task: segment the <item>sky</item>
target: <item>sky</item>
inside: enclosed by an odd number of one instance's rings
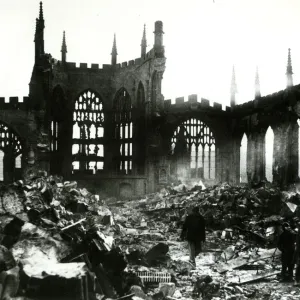
[[[230,88],[233,64],[235,66],[236,80],[238,92],[236,98],[239,104],[253,99],[256,67],[259,71],[262,95],[266,95],[286,88],[286,69],[288,48],[291,48],[294,77],[294,84],[300,84],[300,0],[294,0],[144,0],[44,0],[45,38],[45,52],[59,60],[63,31],[66,30],[67,60],[76,63],[84,62],[88,63],[109,64],[114,32],[116,34],[118,54],[118,63],[139,57],[143,27],[146,23],[148,50],[152,48],[154,41],[154,23],[158,20],[163,21],[165,53],[167,60],[162,86],[162,91],[166,100],[193,94],[228,106],[230,102]],[[38,16],[39,0],[0,0],[0,67],[0,97],[19,96],[27,96],[29,91],[28,87],[34,60],[34,42],[35,20]]]

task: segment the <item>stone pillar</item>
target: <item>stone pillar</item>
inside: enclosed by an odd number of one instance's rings
[[[218,181],[225,182],[230,182],[230,177],[231,161],[232,151],[230,151],[231,149],[229,148],[227,143],[220,147],[218,149],[218,168],[216,169],[216,173],[218,173],[218,174],[217,178],[221,180]]]
[[[215,160],[215,182],[218,183],[222,181],[221,172],[221,164],[220,153],[220,149],[219,149],[217,141],[216,140],[215,151],[216,155]]]
[[[241,140],[236,138],[234,138],[233,144],[233,148],[231,162],[232,160],[232,170],[230,175],[232,183],[235,184],[239,184],[240,182],[240,160],[241,152],[240,154],[241,144]]]
[[[281,187],[283,187],[290,183],[292,183],[296,181],[298,177],[298,125],[296,120],[293,122],[286,122],[280,124],[274,128],[274,158],[273,173],[274,181]]]
[[[163,96],[161,92],[162,81],[163,77],[163,72],[158,72],[157,75],[157,90],[156,107],[157,111],[162,111],[163,109]]]
[[[291,129],[289,141],[290,150],[289,171],[289,182],[292,183],[298,181],[298,175],[299,169],[298,171],[299,165],[299,126],[297,122],[297,120],[294,120],[291,125]]]
[[[250,183],[254,181],[255,179],[255,138],[254,133],[250,133],[248,137],[247,148],[247,173],[248,183]]]
[[[253,132],[248,135],[247,153],[247,172],[248,182],[251,183],[258,183],[265,179],[265,133],[263,132]]]
[[[63,126],[64,130],[61,134],[62,137],[64,137],[64,141],[63,148],[60,153],[61,153],[63,158],[62,165],[62,169],[61,167],[63,177],[65,178],[69,178],[71,176],[72,172],[72,143],[73,123],[73,116],[72,111],[67,111],[65,115],[65,118]]]
[[[255,168],[256,178],[256,182],[260,182],[266,179],[265,176],[265,132],[258,132],[256,135],[256,161]]]
[[[10,183],[14,181],[14,175],[15,159],[12,151],[7,151],[4,153],[3,162],[3,168],[4,182],[6,183]]]
[[[274,129],[274,152],[273,177],[273,181],[281,187],[285,186],[287,183],[287,178],[289,155],[289,140],[288,142],[289,136],[289,130],[290,132],[289,124],[284,123],[277,125]]]

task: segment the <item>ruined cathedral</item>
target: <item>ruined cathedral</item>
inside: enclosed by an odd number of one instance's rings
[[[179,180],[201,180],[209,184],[224,182],[239,184],[241,179],[240,157],[245,154],[245,182],[256,184],[266,179],[266,132],[269,127],[273,130],[274,136],[272,172],[273,181],[282,187],[298,181],[298,119],[300,115],[300,86],[293,86],[290,52],[288,58],[286,89],[264,97],[260,96],[258,74],[256,80],[256,88],[253,100],[241,105],[235,104],[235,79],[233,73],[231,105],[224,110],[221,104],[211,103],[205,99],[197,99],[197,95],[190,95],[188,99],[177,98],[174,104],[169,100],[164,99],[161,90],[166,61],[163,40],[163,24],[160,20],[154,23],[154,47],[148,51],[145,30],[141,41],[141,56],[127,62],[118,63],[116,40],[114,39],[111,56],[111,64],[100,65],[82,63],[78,66],[73,62],[68,61],[66,39],[64,33],[60,60],[44,52],[44,20],[42,3],[36,23],[34,42],[35,46],[35,60],[29,86],[29,96],[22,99],[10,97],[8,102],[0,98],[1,171],[2,181],[11,182],[27,176],[34,176],[36,170],[44,170],[51,174],[61,175],[66,180],[75,180],[114,195],[131,196],[154,192],[163,186]],[[247,151],[241,155],[241,140],[245,134],[247,138]]]

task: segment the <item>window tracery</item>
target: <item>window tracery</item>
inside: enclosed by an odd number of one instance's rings
[[[91,174],[95,174],[104,169],[104,116],[102,99],[92,91],[87,90],[78,97],[75,102],[75,107],[73,115],[73,145],[72,149],[73,159],[73,174],[75,169],[76,170],[84,171]]]
[[[211,131],[207,125],[198,119],[192,118],[181,124],[175,131],[171,141],[171,144],[173,155],[181,160],[181,167],[185,169],[188,164],[190,170],[190,174],[186,174],[186,169],[183,173],[187,176],[194,178],[215,179],[215,139]],[[179,167],[177,162],[177,173]]]
[[[118,93],[114,103],[114,112],[113,119],[115,131],[114,136],[116,142],[114,146],[115,150],[114,156],[115,170],[118,173],[127,174],[131,174],[133,167],[132,163],[133,155],[133,133],[132,110],[132,106],[130,96],[126,90],[122,89]]]

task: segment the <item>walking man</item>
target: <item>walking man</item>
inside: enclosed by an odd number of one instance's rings
[[[196,265],[195,258],[202,250],[202,242],[205,242],[206,238],[205,227],[205,221],[203,217],[199,212],[199,208],[198,207],[194,207],[192,211],[192,213],[187,216],[183,225],[181,236],[182,240],[186,239],[188,242],[189,246],[190,260],[190,264],[191,262],[195,268]]]
[[[296,264],[295,281],[295,286],[300,286],[300,222],[298,218],[297,219],[297,226],[298,230],[296,240],[296,247],[294,257],[294,263]]]
[[[293,279],[294,260],[295,246],[295,239],[296,237],[294,232],[290,228],[288,223],[284,223],[282,226],[283,231],[279,237],[278,244],[278,249],[282,252],[281,259],[282,265],[281,274],[282,280],[286,280],[289,281]]]

